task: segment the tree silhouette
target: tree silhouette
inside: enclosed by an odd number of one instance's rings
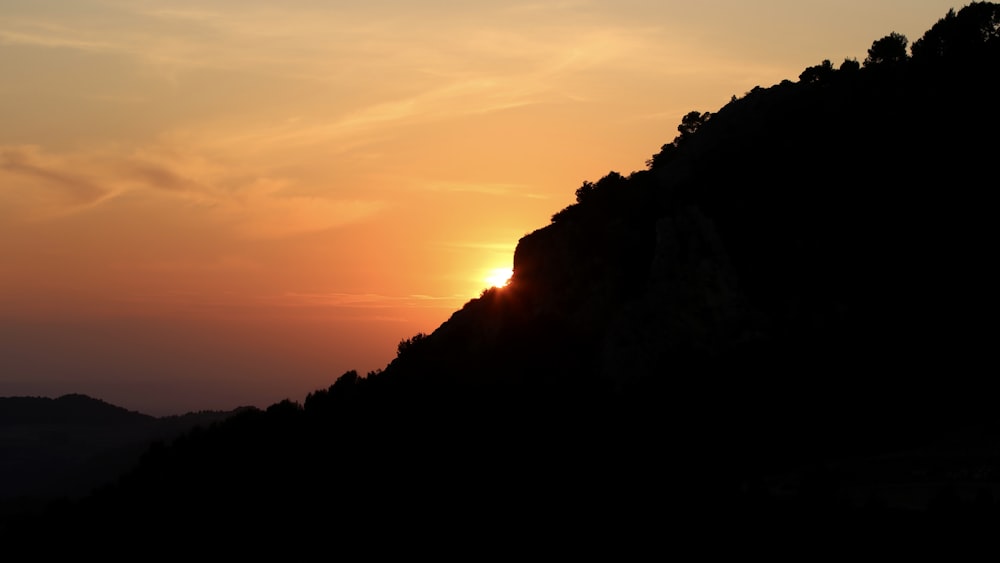
[[[799,75],[799,80],[804,83],[811,83],[825,80],[831,77],[835,71],[830,60],[826,59],[819,65],[808,67]]]
[[[627,183],[627,179],[619,173],[615,171],[610,171],[607,175],[603,177],[596,183],[585,181],[575,192],[577,202],[581,203],[594,202],[600,201],[606,203],[616,194],[616,190],[621,190]]]
[[[972,59],[982,55],[988,50],[1000,48],[1000,5],[984,2],[973,2],[957,13],[952,9],[918,40],[912,46],[913,58],[922,62],[939,61],[945,59]]]
[[[677,147],[672,143],[668,143],[661,146],[660,152],[647,159],[646,164],[648,168],[652,169],[660,166],[671,160],[675,153]]]
[[[403,357],[415,350],[421,343],[425,341],[428,335],[422,332],[414,335],[413,337],[401,340],[397,346],[397,357]]]
[[[907,50],[908,40],[904,35],[894,32],[880,39],[876,40],[868,50],[868,55],[863,63],[865,67],[869,67],[881,65],[892,65],[904,62],[908,59]]]
[[[688,139],[712,117],[710,112],[699,113],[698,111],[691,111],[683,117],[681,123],[678,127],[680,134],[674,141],[678,145]]]
[[[861,66],[859,62],[856,59],[846,58],[841,64],[838,70],[844,72],[851,72],[859,70]]]
[[[662,145],[660,152],[654,155],[646,161],[646,165],[651,169],[662,165],[672,159],[676,154],[676,150],[680,144],[688,139],[710,119],[712,115],[710,112],[700,112],[693,110],[683,116],[681,122],[677,128],[679,135],[675,137],[672,142]],[[577,194],[579,202],[579,189]],[[587,188],[586,184],[581,189]]]
[[[596,188],[594,183],[590,181],[584,181],[580,188],[576,189],[575,195],[576,201],[581,203],[589,199],[594,192]]]

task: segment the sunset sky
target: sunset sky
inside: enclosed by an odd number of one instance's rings
[[[400,339],[432,330],[485,288],[491,270],[510,266],[515,243],[571,202],[578,185],[614,170],[627,175],[674,137],[682,115],[692,110],[713,111],[758,85],[771,86],[825,60],[863,59],[871,42],[896,30],[914,41],[957,3],[937,0],[476,1],[190,0],[0,0],[0,396],[83,393],[153,416],[297,400],[353,368],[363,374],[388,364]]]

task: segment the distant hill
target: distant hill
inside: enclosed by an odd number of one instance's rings
[[[855,537],[907,538],[962,529],[968,536],[986,532],[1000,516],[1000,463],[991,321],[995,316],[993,188],[1000,121],[1000,5],[978,1],[946,15],[913,44],[895,32],[874,41],[865,61],[818,61],[795,80],[751,90],[715,111],[693,111],[682,117],[677,136],[649,159],[648,168],[625,175],[615,172],[577,188],[577,201],[518,242],[510,286],[486,290],[433,332],[402,340],[392,363],[370,374],[347,373],[300,404],[288,401],[238,414],[147,450],[134,470],[89,497],[7,525],[18,538],[39,538],[58,529],[78,548],[104,545],[110,534],[175,545],[243,545],[247,538],[289,546],[321,541],[332,550],[393,544],[451,554],[470,544],[479,550],[544,548],[562,554],[664,555],[686,545],[719,555],[790,547],[847,553]]]
[[[207,426],[237,412],[203,412],[159,418],[128,410],[82,394],[70,394],[56,398],[34,397],[0,397],[0,497],[0,506],[8,510],[58,498],[84,496],[97,486],[107,484],[132,467],[153,441],[171,439],[197,426]]]

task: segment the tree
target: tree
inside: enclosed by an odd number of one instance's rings
[[[329,391],[334,393],[349,389],[358,385],[362,379],[356,370],[349,370],[343,374],[330,386]]]
[[[397,346],[397,357],[402,357],[413,353],[422,343],[426,342],[428,335],[421,332],[410,338],[404,339],[399,342]]]
[[[700,113],[697,111],[691,111],[683,117],[681,123],[678,127],[680,134],[675,140],[673,144],[678,145],[689,138],[711,118],[711,112]]]
[[[852,72],[856,71],[860,69],[860,64],[856,59],[846,58],[841,64],[838,71],[845,72]]]
[[[581,203],[590,198],[595,190],[595,183],[588,181],[584,181],[580,188],[578,188],[575,192],[576,201]]]
[[[833,75],[835,71],[830,60],[826,59],[819,65],[808,67],[799,75],[799,80],[804,83],[813,83],[829,79]]]
[[[646,161],[646,165],[651,169],[664,164],[673,158],[676,154],[676,150],[682,142],[691,136],[706,122],[710,119],[712,114],[709,112],[692,111],[683,116],[680,124],[677,128],[680,134],[670,143],[662,145],[660,153],[654,155]],[[592,184],[589,188],[586,184],[577,190],[577,200],[580,201],[580,190],[589,191],[593,188]]]
[[[582,203],[601,200],[607,202],[608,198],[614,195],[616,190],[619,190],[627,184],[627,179],[619,173],[615,171],[611,171],[596,183],[585,181],[575,192],[577,202]]]
[[[918,40],[913,43],[912,50],[913,59],[922,62],[931,62],[945,59],[969,61],[1000,45],[1000,5],[986,2],[973,2],[956,13],[953,8]]]
[[[868,51],[868,55],[863,64],[865,68],[880,65],[892,65],[904,62],[908,59],[907,50],[908,40],[904,35],[894,32],[880,39],[876,40]]]
[[[952,7],[947,13],[945,17],[941,19],[929,30],[912,45],[913,58],[921,61],[941,59],[948,55],[955,37],[957,23],[956,12]]]
[[[646,160],[646,164],[648,168],[652,169],[662,165],[672,159],[675,154],[676,146],[672,143],[668,143],[661,146],[661,149],[659,153],[655,154],[649,159]]]

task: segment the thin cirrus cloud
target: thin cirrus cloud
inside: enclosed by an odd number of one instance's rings
[[[276,238],[323,230],[363,219],[377,212],[382,206],[382,202],[351,198],[339,199],[285,193],[290,181],[241,171],[232,171],[223,165],[173,152],[146,149],[129,153],[88,151],[72,154],[50,154],[35,146],[2,146],[0,150],[0,198],[13,208],[19,208],[22,219],[31,221],[48,220],[87,211],[98,205],[115,205],[115,198],[127,194],[140,197],[169,197],[194,205],[202,217],[245,238]]]
[[[0,23],[10,27],[0,30],[0,44],[17,44],[53,48],[66,48],[90,51],[109,51],[116,50],[116,46],[105,42],[70,36],[66,34],[67,29],[56,26],[41,25],[30,22],[15,22],[0,20]]]
[[[469,11],[453,14],[432,2],[423,14],[396,15],[389,4],[372,9],[319,9],[314,3],[279,10],[255,2],[237,9],[232,3],[216,3],[213,11],[194,3],[100,3],[94,4],[105,17],[86,16],[71,25],[34,15],[0,19],[0,31],[10,41],[104,52],[134,59],[140,74],[166,76],[163,87],[177,94],[151,93],[146,104],[153,118],[164,109],[149,105],[161,101],[180,118],[158,136],[194,137],[199,147],[221,146],[258,159],[292,158],[297,162],[350,152],[399,134],[398,128],[477,116],[531,105],[574,100],[581,103],[610,94],[605,87],[593,88],[588,75],[596,69],[615,67],[654,74],[680,66],[665,59],[687,60],[690,52],[680,48],[663,48],[671,34],[656,26],[634,27],[578,16],[573,10],[587,4],[571,3],[548,7],[537,23],[518,10],[540,11],[540,5],[530,3],[497,10],[486,16]],[[213,114],[184,117],[191,100],[214,91],[220,100]],[[143,101],[143,96],[128,92],[99,91],[86,94],[92,99]],[[240,68],[254,75],[242,91],[231,91],[224,81]],[[242,104],[271,88],[277,88],[255,112]]]
[[[269,298],[270,302],[287,306],[308,306],[367,308],[409,308],[413,307],[448,308],[454,307],[455,303],[469,298],[463,295],[437,296],[418,294],[395,296],[371,293],[346,293],[340,292],[318,293],[294,293],[290,292],[275,298]]]
[[[11,192],[19,189],[35,191],[40,188],[46,192],[42,194],[34,193],[36,200],[49,200],[49,206],[59,205],[70,207],[80,207],[94,204],[109,196],[113,191],[95,179],[79,172],[72,163],[61,157],[46,154],[37,146],[0,146],[0,177],[6,187],[2,195],[11,196]]]
[[[138,120],[169,112],[176,119],[153,136],[95,147],[8,144],[0,135],[0,169],[5,185],[0,198],[28,208],[24,217],[55,217],[113,204],[123,193],[135,197],[156,192],[201,206],[199,212],[245,238],[272,238],[320,230],[373,217],[386,207],[382,197],[368,193],[374,179],[356,166],[365,154],[377,154],[406,128],[466,119],[532,105],[605,103],[606,110],[616,107],[619,121],[672,121],[680,111],[657,113],[645,100],[696,74],[781,76],[781,64],[738,57],[715,34],[699,40],[696,18],[727,13],[632,2],[609,14],[592,2],[520,2],[485,8],[426,1],[417,12],[396,1],[346,5],[293,1],[280,7],[261,1],[228,2],[81,0],[47,12],[25,4],[0,16],[0,44],[82,52],[115,60],[128,73],[122,85],[89,84],[78,96],[104,101]],[[464,178],[407,183],[412,190],[546,198],[536,185],[527,190],[501,179]],[[392,159],[396,174],[420,177],[419,164],[406,160]],[[208,110],[195,111],[196,101],[214,92],[219,102]],[[225,84],[239,71],[249,76],[239,89]],[[627,88],[633,76],[645,76],[644,89]],[[323,182],[323,174],[336,175],[341,182]],[[160,90],[129,90],[140,83]],[[663,15],[681,15],[676,23]],[[71,96],[73,84],[63,85]]]
[[[616,56],[616,44],[634,43],[643,30],[614,28],[607,21],[593,22],[584,30],[571,11],[552,13],[538,22],[516,16],[516,11],[498,9],[484,16],[481,10],[424,9],[420,11],[319,7],[315,4],[280,7],[252,2],[207,10],[201,3],[80,2],[90,10],[81,9],[74,19],[31,12],[19,15],[0,16],[0,38],[7,43],[124,53],[148,62],[198,68],[251,67],[273,72],[283,69],[288,74],[316,69],[333,72],[303,72],[303,76],[347,78],[343,71],[392,68],[405,73],[428,73],[438,77],[456,68],[484,68],[505,61],[534,68],[538,61],[563,60],[566,49],[577,55],[590,51],[606,58]],[[398,75],[385,78],[398,81]]]
[[[366,310],[393,310],[401,313],[413,309],[430,309],[453,310],[469,299],[469,295],[459,294],[438,296],[421,294],[393,295],[377,293],[331,291],[327,292],[294,292],[243,294],[224,294],[195,291],[173,291],[139,292],[120,297],[116,300],[121,304],[140,306],[155,304],[159,306],[169,305],[172,314],[218,314],[227,311],[234,315],[245,314],[247,302],[252,302],[255,313],[266,316],[268,311],[272,312],[296,310],[302,313],[314,313],[330,318],[354,317]],[[232,259],[214,264],[176,263],[151,263],[145,266],[152,271],[171,273],[179,270],[204,272],[235,271],[252,273],[259,270],[258,266],[239,259]]]
[[[531,199],[549,199],[549,195],[533,191],[533,186],[521,183],[483,182],[471,182],[437,181],[416,182],[423,189],[434,192],[461,192],[495,196],[526,198]]]
[[[200,187],[196,181],[186,178],[183,174],[133,154],[125,154],[107,151],[86,151],[54,153],[34,145],[0,146],[0,179],[3,186],[0,195],[8,204],[16,207],[21,203],[23,217],[28,220],[42,220],[82,212],[99,205],[107,204],[122,193],[137,189],[162,190],[181,193],[198,191]]]

